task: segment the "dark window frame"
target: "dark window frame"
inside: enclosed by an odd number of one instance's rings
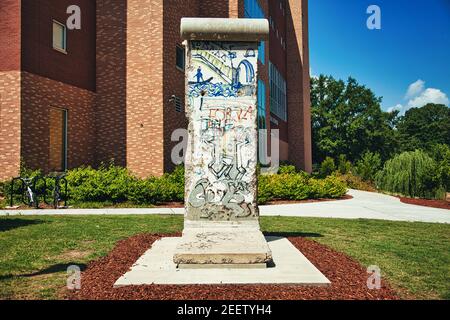
[[[186,55],[184,46],[177,44],[176,47],[176,59],[175,64],[177,69],[183,72],[185,71],[186,59]],[[182,66],[179,65],[179,58],[183,59],[182,60]],[[181,53],[181,57],[180,55]]]

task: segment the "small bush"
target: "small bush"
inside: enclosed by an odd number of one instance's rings
[[[68,182],[68,189],[70,198],[76,202],[100,202],[109,201],[116,203],[127,201],[130,188],[137,179],[126,169],[112,164],[108,166],[102,165],[97,171],[91,167],[82,167],[71,170],[68,171],[66,178]]]
[[[375,192],[376,190],[375,186],[370,182],[365,181],[359,176],[355,175],[350,172],[350,173],[345,174],[343,175],[338,173],[334,175],[347,186],[347,188],[366,191]]]
[[[376,173],[380,170],[381,166],[381,158],[379,153],[374,153],[367,151],[369,152],[364,153],[361,159],[357,163],[355,168],[356,174],[360,176],[364,180],[369,182],[373,182],[375,178]]]
[[[318,179],[312,178],[310,181],[310,187],[311,189],[310,198],[314,199],[325,198],[330,198],[332,199],[339,198],[345,195],[347,191],[347,188],[345,184],[335,176],[329,176],[324,179]]]
[[[332,174],[336,169],[335,163],[334,159],[330,157],[326,157],[324,161],[321,163],[319,171],[319,176],[323,178],[324,178]]]
[[[347,160],[346,155],[342,154],[339,156],[338,163],[338,167],[337,169],[340,174],[346,174],[350,172],[351,168],[351,162]]]
[[[295,166],[293,165],[280,165],[279,169],[278,170],[278,174],[295,174],[297,171]]]
[[[381,190],[392,193],[412,197],[429,198],[442,198],[444,192],[437,164],[433,159],[420,149],[413,152],[404,152],[387,161],[383,169],[376,176],[376,181],[377,187]]]

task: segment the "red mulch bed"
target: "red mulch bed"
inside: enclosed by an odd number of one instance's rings
[[[449,202],[445,200],[436,200],[420,199],[401,197],[399,197],[401,202],[409,204],[438,208],[450,210],[450,202]]]
[[[74,292],[67,291],[66,298],[71,299],[85,299],[92,300],[99,299],[136,300],[208,300],[257,300],[261,299],[276,300],[336,299],[366,299],[371,300],[400,299],[386,282],[382,281],[382,288],[378,290],[369,290],[366,284],[368,276],[366,269],[353,259],[316,242],[302,237],[287,237],[332,283],[327,287],[310,287],[291,285],[150,285],[113,288],[115,281],[127,271],[133,264],[152,244],[156,240],[164,236],[180,236],[180,234],[173,235],[160,235],[142,234],[118,242],[115,248],[106,256],[90,263],[82,275],[82,289]]]

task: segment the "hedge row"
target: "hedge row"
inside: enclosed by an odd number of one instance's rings
[[[165,174],[161,177],[152,177],[145,179],[136,178],[128,169],[112,165],[94,169],[90,167],[82,167],[69,170],[66,177],[68,181],[69,203],[73,205],[79,205],[93,203],[107,203],[118,204],[127,202],[138,205],[149,205],[168,202],[182,202],[184,198],[184,168],[179,166],[171,173]],[[261,204],[274,200],[295,200],[325,198],[340,198],[346,193],[346,185],[336,177],[332,176],[322,179],[314,178],[303,172],[297,172],[293,166],[281,166],[278,174],[259,176],[258,193],[258,199]],[[27,172],[26,176],[32,176],[40,172]],[[5,188],[10,184],[6,183]],[[9,191],[4,190],[4,194]]]
[[[338,178],[334,176],[329,176],[323,179],[314,178],[307,174],[302,172],[297,173],[292,173],[268,175],[263,175],[259,177],[258,192],[258,200],[260,204],[275,200],[302,200],[307,199],[332,198],[339,198],[345,195],[347,191],[346,184]]]

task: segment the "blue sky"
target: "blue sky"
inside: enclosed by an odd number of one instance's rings
[[[450,93],[450,0],[309,0],[310,62],[312,75],[326,74],[341,79],[346,79],[351,76],[374,91],[377,96],[383,97],[382,107],[386,110],[394,107],[404,112],[408,108],[421,105],[426,102],[449,103]],[[381,30],[369,30],[365,24],[369,16],[366,12],[369,5],[378,5],[381,10]]]

